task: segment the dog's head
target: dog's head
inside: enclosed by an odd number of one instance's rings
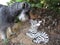
[[[12,5],[16,6],[13,8],[17,7],[18,10],[25,9],[30,9],[30,4],[27,2],[17,2]]]
[[[22,3],[22,10],[18,17],[20,21],[24,22],[25,21],[29,19],[29,15],[28,15],[30,8],[30,4],[26,2],[22,2],[21,5]]]

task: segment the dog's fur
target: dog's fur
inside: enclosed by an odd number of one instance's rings
[[[17,2],[15,3],[14,4],[10,6],[0,5],[0,29],[1,37],[3,40],[7,38],[6,34],[6,30],[8,27],[13,25],[14,23],[15,18],[19,15],[20,15],[20,12],[24,10],[25,11],[24,15],[27,11],[28,13],[29,8],[30,8],[28,4],[29,3],[23,2],[19,3],[21,2]]]

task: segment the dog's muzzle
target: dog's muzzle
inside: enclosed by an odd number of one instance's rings
[[[28,20],[28,16],[25,14],[24,9],[18,17],[20,21],[24,22]]]

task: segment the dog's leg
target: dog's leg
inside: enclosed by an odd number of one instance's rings
[[[7,38],[6,33],[5,32],[1,32],[1,39],[4,40]]]
[[[9,27],[8,30],[11,35],[13,33],[11,27]]]
[[[8,28],[5,27],[1,28],[0,32],[1,36],[1,39],[4,40],[7,38],[6,31],[6,29]]]
[[[16,34],[12,31],[12,27],[9,27],[8,30],[11,35],[10,36],[14,35]]]

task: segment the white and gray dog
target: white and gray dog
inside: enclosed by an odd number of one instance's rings
[[[26,2],[15,2],[17,3],[12,3],[14,4],[10,6],[0,5],[0,29],[1,37],[4,41],[7,37],[6,32],[7,28],[13,25],[14,23],[15,18],[18,16],[19,20],[24,21],[26,21],[28,19],[28,15],[27,17],[26,12],[28,12],[30,8],[30,4]]]

